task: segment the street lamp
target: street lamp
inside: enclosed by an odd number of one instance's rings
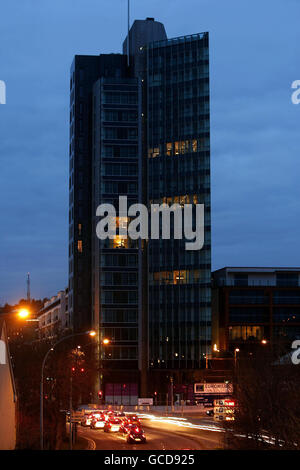
[[[57,345],[66,340],[70,338],[87,334],[93,337],[96,335],[96,332],[92,330],[93,331],[82,332],[84,333],[78,333],[66,336],[57,341],[47,352],[44,357],[42,364],[41,370],[40,393],[40,447],[42,451],[44,447],[44,414],[43,410],[44,390],[43,384],[44,378],[44,367],[47,359],[50,353],[50,352],[54,351],[54,349]],[[70,422],[72,421],[71,410],[70,411]]]
[[[30,314],[29,310],[25,308],[23,308],[19,310],[18,313],[19,318],[24,319],[28,318]]]
[[[235,348],[234,353],[234,364],[236,369],[237,354],[237,353],[241,351],[240,350],[239,348]]]
[[[99,381],[98,383],[99,387],[98,387],[100,391],[102,391],[103,385],[103,366],[102,355],[103,349],[102,351],[102,346],[108,346],[111,342],[112,341],[108,338],[103,338],[103,339],[99,341],[99,348],[98,352],[99,364]],[[102,398],[103,396],[101,392],[101,397],[100,397],[98,392],[98,396],[101,400],[102,403]]]
[[[16,316],[23,320],[30,321],[39,321],[35,319],[34,320],[30,319],[27,320],[31,313],[29,309],[22,307],[23,308],[15,309],[14,309],[8,312],[1,312],[0,314],[0,318],[7,317],[12,317],[14,313]]]

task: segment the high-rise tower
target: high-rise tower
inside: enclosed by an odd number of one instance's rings
[[[135,21],[123,45],[123,54],[92,56],[76,56],[71,69],[70,92],[70,161],[69,304],[75,330],[97,327],[99,332],[100,381],[106,400],[117,402],[134,402],[137,396],[151,393],[152,385],[157,381],[164,385],[160,379],[166,372],[179,371],[178,381],[193,381],[193,372],[205,364],[205,358],[209,353],[211,330],[210,295],[210,140],[209,109],[209,57],[208,32],[168,40],[163,25],[152,18]],[[129,205],[135,202],[154,203],[205,204],[205,246],[200,251],[186,251],[185,240],[158,240],[138,241],[117,239],[100,241],[96,235],[96,207],[102,203],[111,203],[118,211],[118,198],[121,194],[127,196]],[[118,226],[129,223],[119,215],[116,221]],[[101,346],[104,337],[111,341],[106,348]],[[128,43],[130,47],[130,59],[128,64],[127,51]]]

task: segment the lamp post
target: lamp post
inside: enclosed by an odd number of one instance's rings
[[[209,359],[213,359],[213,353],[209,354],[206,351],[205,358],[205,364],[206,364],[205,368],[208,369],[208,361]],[[217,353],[221,352],[220,351],[217,346],[217,344],[214,344],[213,348],[213,352]]]
[[[234,353],[234,366],[236,370],[237,355],[238,352],[240,352],[240,349],[239,348],[235,348]]]
[[[108,338],[104,338],[101,340],[99,340],[99,384],[98,397],[101,401],[101,405],[102,404],[103,398],[103,363],[102,359],[103,347],[108,346],[111,342],[112,341]],[[99,392],[101,392],[101,394],[99,397]]]
[[[174,409],[174,393],[173,389],[174,385],[173,386],[174,380],[172,376],[171,375],[170,380],[171,388],[170,386],[171,402],[171,410],[173,413]]]
[[[78,333],[66,336],[57,341],[52,347],[48,350],[43,359],[41,370],[40,393],[40,449],[43,450],[44,446],[44,417],[43,408],[44,402],[43,404],[44,396],[44,388],[43,384],[44,378],[44,370],[45,364],[50,353],[50,352],[54,351],[54,349],[57,345],[66,340],[74,337],[83,335],[88,334],[91,336],[95,336],[97,334],[93,331],[89,331],[82,333]],[[72,419],[71,413],[71,409],[70,411],[70,423]],[[71,429],[71,424],[70,426],[70,431]]]

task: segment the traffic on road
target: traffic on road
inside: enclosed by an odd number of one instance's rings
[[[78,434],[84,439],[90,442],[92,449],[112,450],[116,449],[125,450],[131,448],[135,449],[156,450],[192,450],[213,449],[220,448],[222,439],[223,429],[215,424],[204,412],[201,418],[189,419],[177,416],[160,416],[152,414],[148,414],[140,411],[134,412],[98,409],[99,410],[86,410],[81,412],[81,416],[77,415],[78,429]]]

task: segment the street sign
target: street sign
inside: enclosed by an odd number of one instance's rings
[[[153,405],[153,398],[138,398],[138,404],[139,406],[144,405]]]
[[[224,395],[228,394],[232,394],[233,390],[232,384],[226,383],[195,383],[194,386],[194,393],[200,395],[198,394],[205,395],[216,395],[220,394]]]

